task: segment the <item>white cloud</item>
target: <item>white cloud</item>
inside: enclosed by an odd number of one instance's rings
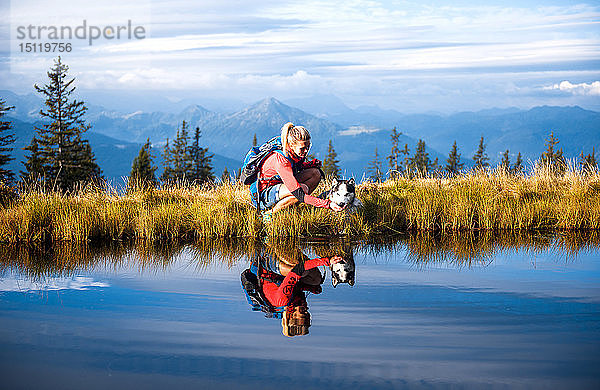
[[[545,90],[556,90],[569,93],[574,95],[593,96],[600,96],[600,81],[596,81],[589,83],[584,83],[574,84],[566,80],[554,85],[542,88]]]
[[[368,134],[377,132],[381,130],[380,128],[371,127],[359,126],[351,126],[347,129],[343,130],[339,132],[339,135],[345,136],[346,135],[350,136],[352,135],[356,135],[364,133]]]
[[[20,292],[35,291],[71,290],[86,290],[93,287],[105,288],[111,286],[107,283],[95,281],[90,277],[78,276],[72,277],[51,277],[45,278],[41,281],[37,282],[26,279],[8,278],[0,279],[0,291],[16,291]]]

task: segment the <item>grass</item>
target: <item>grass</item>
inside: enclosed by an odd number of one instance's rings
[[[81,242],[138,239],[152,242],[201,240],[226,237],[325,237],[342,236],[354,238],[404,232],[519,231],[575,230],[600,230],[600,175],[599,171],[585,172],[572,169],[562,176],[554,176],[541,168],[526,176],[513,176],[500,171],[469,173],[453,178],[414,178],[402,177],[380,183],[366,182],[357,187],[358,195],[365,207],[353,215],[302,205],[274,214],[271,224],[265,225],[248,200],[247,187],[236,183],[205,186],[173,185],[158,189],[140,189],[122,194],[111,188],[88,186],[69,194],[45,191],[32,187],[20,189],[19,196],[4,196],[5,201],[0,208],[0,242],[23,243]]]

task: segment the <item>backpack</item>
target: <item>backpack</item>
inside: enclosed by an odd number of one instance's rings
[[[241,283],[248,302],[251,306],[253,311],[261,311],[265,313],[265,317],[270,318],[282,318],[284,307],[273,307],[268,301],[264,295],[259,285],[259,281],[256,275],[250,267],[241,273]]]
[[[252,203],[259,211],[260,210],[260,206],[258,186],[258,176],[260,168],[265,159],[274,152],[280,153],[285,157],[282,148],[281,136],[277,136],[270,139],[270,140],[258,147],[256,146],[251,148],[246,155],[241,169],[240,178],[241,182],[246,185],[250,185],[250,192]]]
[[[282,147],[281,136],[276,136],[260,146],[255,146],[250,149],[246,155],[241,169],[240,179],[244,185],[250,185],[256,182],[257,180],[260,167],[265,159],[273,152],[278,150],[282,152]]]

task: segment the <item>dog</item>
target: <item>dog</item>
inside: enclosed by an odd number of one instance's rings
[[[332,202],[337,204],[341,207],[346,209],[349,212],[354,211],[363,206],[362,202],[356,197],[356,187],[354,178],[347,180],[339,180],[334,178],[331,185],[331,189],[322,193],[319,197],[323,199],[328,199]]]
[[[332,284],[334,288],[341,283],[346,283],[353,287],[355,280],[355,264],[354,259],[351,253],[344,256],[344,261],[331,265],[330,267],[332,275]]]

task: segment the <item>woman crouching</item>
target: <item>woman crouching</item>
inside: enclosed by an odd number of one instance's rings
[[[309,204],[316,207],[329,208],[335,211],[341,211],[342,207],[328,200],[315,197],[310,195],[317,187],[322,177],[321,170],[321,162],[316,159],[309,161],[305,160],[311,146],[311,138],[307,129],[302,126],[295,126],[291,123],[286,123],[281,130],[281,136],[282,150],[273,151],[263,162],[258,173],[258,189],[260,206],[260,210],[266,210],[263,214],[265,219],[269,219],[271,214],[299,202]]]

